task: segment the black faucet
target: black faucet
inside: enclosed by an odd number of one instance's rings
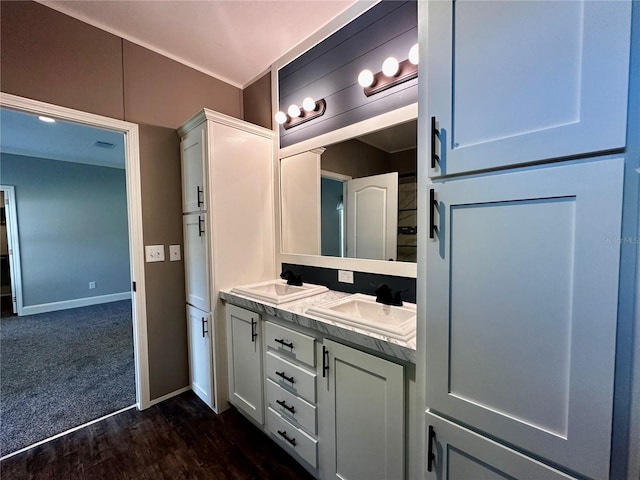
[[[303,275],[297,275],[293,272],[290,270],[285,270],[287,271],[283,271],[280,275],[280,279],[281,278],[286,280],[288,285],[301,286],[303,285],[302,276]]]
[[[386,283],[382,283],[377,286],[375,290],[376,296],[376,302],[381,303],[387,305],[400,306],[404,305],[403,304],[401,296],[401,291],[398,291],[392,294],[392,289]]]

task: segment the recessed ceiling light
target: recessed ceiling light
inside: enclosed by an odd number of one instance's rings
[[[43,116],[39,116],[38,119],[44,122],[49,123],[55,123],[56,120],[50,117]]]

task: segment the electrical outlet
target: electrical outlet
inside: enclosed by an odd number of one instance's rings
[[[180,245],[170,245],[169,248],[170,257],[170,261],[178,261],[182,258],[181,257]]]
[[[146,245],[145,248],[145,254],[146,262],[160,262],[165,260],[164,245]]]
[[[338,270],[338,282],[345,283],[353,284],[354,282],[354,272],[352,271]]]
[[[89,289],[95,289],[96,287],[96,282],[92,281],[93,282],[89,282]]]

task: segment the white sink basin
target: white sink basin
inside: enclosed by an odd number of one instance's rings
[[[415,336],[416,328],[416,304],[406,303],[401,306],[390,306],[375,302],[377,297],[360,294],[355,294],[334,302],[309,308],[306,313],[326,319],[348,324],[378,334],[404,341],[408,340]]]
[[[242,286],[232,288],[230,293],[235,293],[249,297],[259,301],[262,301],[274,304],[279,304],[301,299],[328,291],[327,287],[305,283],[301,286],[287,285],[286,280],[278,279]]]

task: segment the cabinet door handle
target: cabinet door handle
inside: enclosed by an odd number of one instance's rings
[[[435,459],[435,455],[433,452],[433,443],[435,440],[435,431],[432,425],[429,425],[428,432],[428,443],[427,466],[427,471],[430,472],[432,471],[433,462]]]
[[[285,371],[280,372],[276,371],[276,375],[289,382],[293,385],[295,382],[294,377],[289,377],[283,372]]]
[[[292,414],[295,414],[295,407],[293,406],[288,406],[285,401],[281,400],[276,400],[276,403],[282,407],[287,410]]]
[[[251,341],[254,342],[255,342],[258,335],[257,332],[257,321],[255,321],[252,317],[251,322]]]
[[[323,378],[325,378],[329,369],[329,352],[327,348],[323,344],[323,353],[322,370],[322,374]]]
[[[203,227],[204,225],[204,220],[199,214],[198,219],[198,236],[201,237],[202,237],[205,232]]]
[[[276,339],[278,338],[274,339],[275,342],[281,344],[282,346],[290,348],[292,350],[294,349],[294,345],[293,343],[287,342],[283,339]]]
[[[202,336],[204,339],[205,335],[208,333],[208,329],[209,328],[205,329],[205,322],[208,326],[208,321],[204,318],[206,317],[202,317]]]
[[[293,446],[296,446],[296,442],[295,438],[290,438],[287,436],[286,431],[277,430],[277,433]]]
[[[436,117],[432,115],[431,120],[431,168],[434,169],[436,168],[436,163],[440,163],[440,157],[436,153],[436,140],[439,139],[439,132],[436,126]]]
[[[203,189],[200,188],[200,186],[197,186],[197,207],[201,207],[202,206],[204,202],[201,199],[201,194],[203,193]]]
[[[435,214],[437,211],[438,203],[435,197],[435,189],[430,189],[429,193],[430,195],[429,203],[430,207],[430,215],[429,238],[434,239],[438,229],[437,225],[435,223]]]

